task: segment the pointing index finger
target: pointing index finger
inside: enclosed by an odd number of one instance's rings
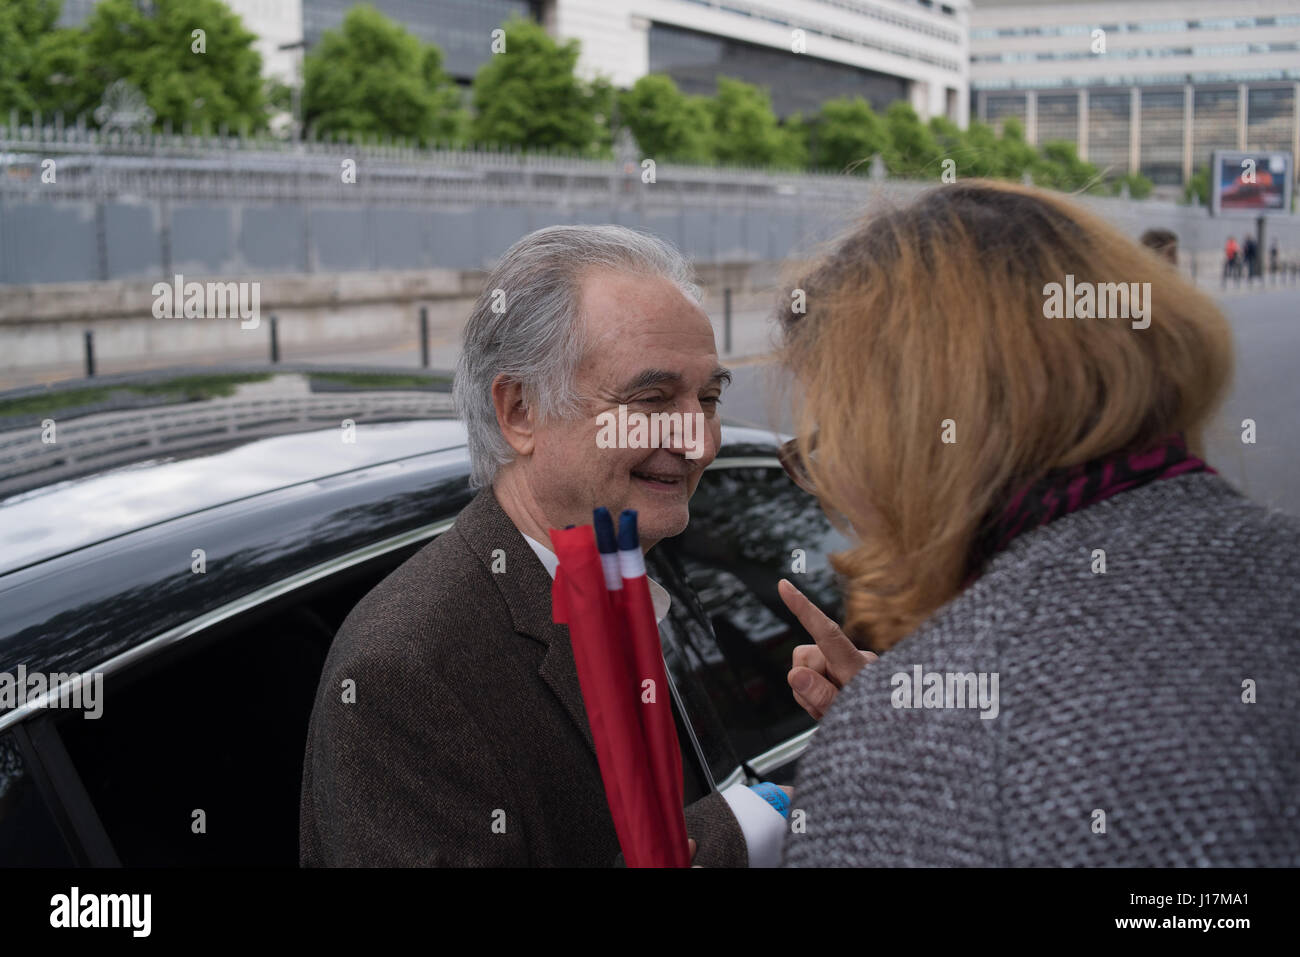
[[[862,654],[836,623],[829,618],[809,599],[784,577],[778,584],[778,591],[787,607],[798,619],[826,658],[828,669],[834,675],[853,675],[862,666]]]

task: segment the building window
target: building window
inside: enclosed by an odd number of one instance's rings
[[[1140,171],[1157,185],[1182,184],[1184,117],[1184,91],[1179,89],[1171,91],[1144,90],[1141,97],[1140,142]]]
[[[685,93],[696,95],[715,94],[717,76],[735,78],[767,88],[771,95],[774,112],[783,117],[795,112],[815,113],[826,100],[841,96],[861,96],[881,111],[890,103],[908,96],[908,82],[902,78],[781,50],[655,23],[649,31],[649,72],[668,74]]]

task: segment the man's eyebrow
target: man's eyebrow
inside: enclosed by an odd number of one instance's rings
[[[657,369],[646,369],[641,372],[630,381],[620,390],[620,394],[630,394],[659,385],[678,385],[683,378],[681,373],[669,370]],[[732,373],[728,369],[718,366],[711,374],[709,384],[720,383],[725,385],[730,383],[732,379]]]

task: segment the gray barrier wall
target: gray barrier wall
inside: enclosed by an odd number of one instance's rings
[[[234,278],[298,273],[435,268],[486,269],[515,241],[538,227],[566,223],[617,223],[659,235],[699,262],[767,261],[781,259],[834,226],[834,220],[785,210],[683,209],[677,211],[618,209],[608,205],[560,209],[508,206],[429,210],[226,202],[174,203],[77,200],[41,203],[0,201],[0,283],[13,284],[167,278],[175,274]]]

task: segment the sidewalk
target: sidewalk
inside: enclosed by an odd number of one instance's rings
[[[420,343],[413,327],[411,334],[398,339],[361,339],[348,342],[315,345],[307,350],[282,345],[287,336],[281,336],[280,359],[285,362],[404,369],[420,367]],[[733,311],[731,349],[726,349],[722,304],[706,299],[720,359],[732,364],[769,355],[778,346],[778,334],[766,296],[759,294],[738,302]],[[145,355],[119,356],[96,354],[97,374],[104,375],[181,366],[207,366],[245,363],[261,369],[269,365],[269,333],[254,348],[161,357]],[[84,380],[83,364],[68,364],[0,371],[0,391],[34,385]],[[1234,301],[1266,293],[1292,292],[1300,299],[1300,283],[1252,284],[1230,282],[1225,289],[1217,278],[1202,277],[1198,288],[1221,301]],[[460,331],[443,330],[431,331],[429,346],[431,369],[453,370],[460,352]]]
[[[284,362],[404,369],[420,368],[420,344],[414,330],[412,334],[398,339],[379,340],[367,339],[325,346],[314,346],[307,352],[281,345],[280,359]],[[96,372],[100,375],[141,371],[177,366],[211,366],[244,363],[261,368],[269,367],[269,341],[267,337],[254,349],[180,355],[172,354],[165,357],[96,355]],[[731,351],[724,352],[724,323],[720,305],[711,317],[720,358],[729,361],[767,354],[774,347],[774,330],[768,310],[751,308],[733,312]],[[85,381],[83,364],[65,364],[0,372],[0,391],[34,385]],[[458,331],[452,334],[431,334],[429,343],[430,369],[453,370],[460,352],[460,336]]]

